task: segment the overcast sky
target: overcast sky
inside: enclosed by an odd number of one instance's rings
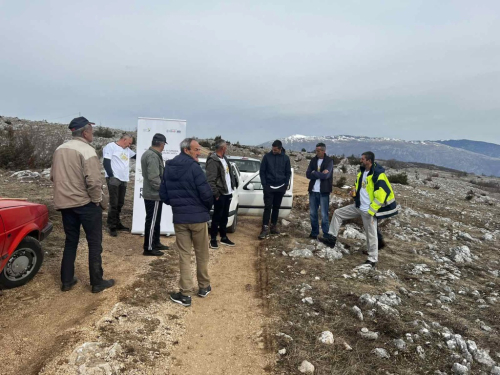
[[[294,134],[317,135],[337,135],[342,134],[392,137],[410,140],[459,139],[463,138],[500,143],[500,1],[443,0],[415,1],[332,1],[182,1],[93,1],[46,1],[0,0],[0,115],[67,123],[80,112],[90,120],[115,128],[134,129],[140,116],[187,119],[188,136],[211,137],[219,135],[234,142],[254,144]]]

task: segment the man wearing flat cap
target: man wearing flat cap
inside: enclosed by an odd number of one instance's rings
[[[51,179],[53,183],[55,209],[61,211],[64,230],[66,237],[61,269],[62,291],[69,291],[77,283],[77,279],[74,275],[74,265],[80,234],[80,229],[82,225],[87,238],[89,254],[88,256],[89,264],[90,283],[92,287],[92,293],[98,293],[114,285],[114,279],[104,280],[101,255],[102,251],[102,211],[107,208],[107,199],[103,193],[103,178],[98,157],[93,146],[89,145],[93,139],[93,124],[84,117],[79,117],[72,120],[69,126],[73,139],[57,147],[53,157],[51,172]]]
[[[164,254],[159,250],[168,250],[169,247],[160,243],[160,226],[162,210],[162,205],[159,194],[161,181],[164,171],[164,164],[162,152],[167,141],[165,136],[160,133],[156,133],[153,137],[151,147],[145,151],[141,158],[141,167],[143,179],[143,194],[146,212],[143,253],[146,256],[160,256]]]

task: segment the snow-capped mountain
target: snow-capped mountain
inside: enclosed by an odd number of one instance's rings
[[[338,155],[359,155],[365,151],[373,151],[377,159],[387,160],[391,159],[432,164],[477,174],[500,176],[500,158],[485,155],[477,151],[475,152],[441,143],[437,141],[410,141],[388,138],[376,138],[345,135],[331,136],[309,136],[295,134],[281,140],[286,150],[300,151],[304,149],[310,151],[314,150],[317,143],[322,142],[327,145],[327,153]],[[269,141],[260,145],[266,147],[270,147],[273,141]],[[491,145],[500,146],[486,143],[490,149]]]

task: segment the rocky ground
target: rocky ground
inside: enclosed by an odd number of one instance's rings
[[[500,374],[499,317],[500,309],[499,262],[498,251],[500,236],[498,179],[411,167],[403,169],[388,168],[388,175],[407,173],[409,185],[393,184],[401,214],[380,223],[388,246],[381,251],[378,268],[372,272],[358,267],[365,259],[363,230],[359,221],[348,222],[342,229],[337,246],[333,250],[307,238],[310,230],[308,214],[307,181],[303,176],[312,153],[290,153],[295,173],[294,187],[295,201],[291,216],[282,222],[282,234],[258,243],[259,219],[243,218],[235,236],[241,246],[232,250],[211,251],[215,288],[208,300],[195,299],[192,310],[168,302],[168,292],[175,289],[178,275],[175,251],[168,252],[165,258],[152,261],[140,255],[142,237],[124,234],[115,239],[104,234],[104,273],[117,279],[117,286],[99,295],[89,293],[85,239],[81,240],[76,269],[80,282],[71,293],[59,292],[59,267],[64,239],[59,213],[53,210],[51,185],[47,169],[0,170],[0,196],[24,198],[47,205],[55,229],[43,244],[45,259],[40,273],[27,285],[13,290],[5,290],[0,297],[0,344],[3,349],[1,374],[147,374],[218,373],[237,374],[261,373],[368,374]],[[354,182],[357,167],[344,158],[335,169],[335,185],[344,176],[346,186]],[[266,150],[256,147],[231,145],[230,154],[260,158]],[[351,202],[346,189],[335,188],[331,200],[331,211]],[[123,215],[127,223],[131,221],[133,188],[130,183]],[[174,238],[164,238],[164,243],[173,244]]]

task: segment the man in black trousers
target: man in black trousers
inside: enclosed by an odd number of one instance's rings
[[[277,227],[277,221],[282,200],[290,182],[291,172],[290,160],[282,146],[282,142],[277,140],[272,143],[272,149],[269,153],[265,154],[260,167],[260,178],[264,193],[264,205],[263,224],[259,239],[265,239],[269,234],[278,234],[280,233]]]
[[[162,209],[162,204],[159,194],[161,181],[164,171],[164,163],[162,153],[166,143],[166,137],[162,134],[158,133],[153,136],[151,147],[145,151],[141,158],[141,167],[143,178],[143,189],[142,194],[144,199],[146,214],[143,251],[143,255],[148,256],[160,256],[164,254],[159,250],[168,250],[169,247],[160,243],[160,228]]]
[[[227,246],[236,246],[227,236],[227,227],[229,211],[232,198],[232,193],[236,184],[232,166],[225,156],[227,149],[227,145],[225,141],[221,139],[215,143],[215,152],[208,157],[206,163],[206,172],[207,180],[214,196],[214,213],[212,217],[210,248],[214,249],[218,249],[217,235],[220,231],[221,244]]]

